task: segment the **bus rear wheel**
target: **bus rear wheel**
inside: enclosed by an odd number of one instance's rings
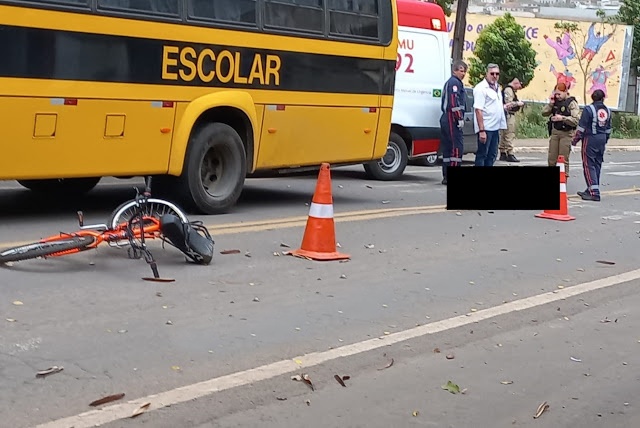
[[[224,123],[210,123],[201,127],[195,132],[190,141],[182,175],[179,179],[181,194],[189,196],[184,202],[193,209],[204,214],[220,214],[229,211],[236,203],[242,191],[247,172],[246,152],[241,138],[234,128]]]
[[[373,179],[384,181],[388,181],[395,180],[401,177],[408,163],[408,149],[403,139],[397,134],[391,131],[386,153],[382,159],[365,164],[364,167],[367,176]]]
[[[32,191],[37,193],[57,195],[61,194],[66,195],[70,194],[75,195],[84,194],[90,191],[98,184],[101,179],[99,176],[94,178],[77,178],[53,179],[18,180],[18,183],[24,187]]]

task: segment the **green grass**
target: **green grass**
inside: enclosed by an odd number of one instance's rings
[[[517,116],[516,138],[522,139],[527,138],[548,138],[547,123],[547,118],[542,117],[541,113],[542,109],[542,104],[527,104],[524,110],[520,112]],[[636,115],[625,113],[613,112],[612,123],[613,129],[612,138],[621,139],[631,139],[640,138],[640,118]]]

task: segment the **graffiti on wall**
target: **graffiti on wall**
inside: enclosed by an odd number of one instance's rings
[[[608,104],[623,109],[624,99],[627,90],[622,78],[629,65],[629,52],[631,32],[629,26],[619,25],[614,27],[592,22],[576,22],[580,31],[576,34],[570,34],[554,27],[559,20],[554,19],[515,17],[516,21],[522,25],[526,37],[532,44],[533,49],[537,52],[537,65],[534,77],[527,87],[519,91],[519,98],[529,101],[545,102],[557,81],[566,83],[572,95],[584,104],[584,94],[586,88],[587,98],[595,89],[602,89],[607,94]],[[478,36],[484,28],[499,17],[494,15],[468,14],[463,57],[468,60],[472,56]],[[455,12],[448,18],[447,27],[451,45],[453,41],[453,27],[455,20]],[[585,80],[583,69],[587,71]]]

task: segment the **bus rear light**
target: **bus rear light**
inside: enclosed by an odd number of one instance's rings
[[[64,99],[64,105],[75,106],[79,105],[78,104],[78,100],[76,99]]]
[[[162,103],[162,107],[165,108],[172,108],[174,107],[174,103],[171,101],[163,101]]]
[[[160,131],[163,134],[167,134],[171,132],[171,128],[161,128]]]
[[[441,20],[436,18],[432,18],[431,21],[432,26],[434,30],[441,30],[442,28],[442,24]]]
[[[285,105],[277,105],[276,108],[277,111],[284,111],[285,109]]]

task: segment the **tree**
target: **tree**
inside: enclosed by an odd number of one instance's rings
[[[618,12],[614,18],[616,21],[626,25],[631,25],[634,27],[633,34],[631,64],[632,68],[640,67],[640,3],[636,0],[622,0],[622,3]]]
[[[575,22],[558,22],[554,24],[554,28],[562,33],[568,33],[571,47],[572,47],[579,68],[582,74],[583,90],[583,102],[587,105],[587,81],[589,76],[593,71],[591,64],[594,59],[594,55],[586,54],[585,47],[589,38],[589,31],[599,33],[601,38],[608,39],[612,35],[615,30],[615,25],[609,18],[608,20],[603,10],[598,10],[596,13],[600,21],[597,23],[593,23],[588,32],[583,31],[579,24]]]
[[[454,2],[454,0],[435,0],[436,3],[443,9],[446,16],[448,17],[451,15],[452,11],[452,6]]]
[[[482,29],[475,45],[474,56],[470,58],[469,83],[474,86],[483,79],[486,73],[486,66],[491,62],[499,65],[501,72],[499,83],[505,85],[516,77],[526,86],[533,78],[536,66],[536,52],[532,47],[531,42],[527,40],[522,26],[516,22],[515,18],[511,14],[507,13]]]

